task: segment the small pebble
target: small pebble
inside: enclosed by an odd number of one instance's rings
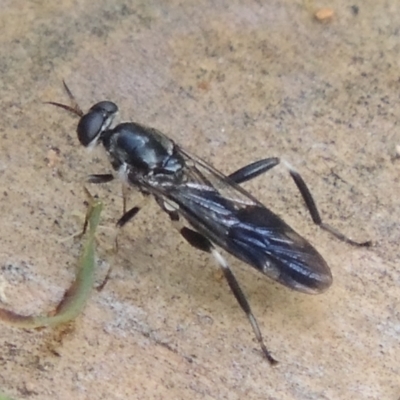
[[[317,21],[322,22],[330,22],[333,18],[335,14],[334,10],[330,8],[321,8],[314,13],[314,17]]]

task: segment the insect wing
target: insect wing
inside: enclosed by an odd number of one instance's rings
[[[164,196],[179,205],[179,211],[186,220],[200,233],[204,235],[217,245],[254,267],[261,272],[284,285],[299,291],[309,293],[320,293],[327,289],[332,283],[332,276],[329,268],[324,260],[311,244],[299,235],[280,218],[264,206],[243,189],[228,178],[202,160],[180,149],[181,154],[185,157],[187,166],[185,172],[186,181],[169,189]]]
[[[327,289],[332,283],[332,276],[329,268],[324,260],[311,244],[298,234],[281,219],[265,207],[254,206],[243,209],[237,213],[238,223],[230,228],[227,243],[227,250],[248,263],[254,266],[266,275],[287,286],[302,292],[311,293],[320,293]]]

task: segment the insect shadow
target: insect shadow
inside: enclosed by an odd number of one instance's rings
[[[266,359],[273,365],[277,362],[266,347],[258,324],[245,295],[226,260],[215,247],[220,247],[272,279],[291,289],[310,294],[322,293],[332,285],[332,274],[326,262],[312,245],[239,185],[268,171],[280,163],[280,158],[273,157],[254,162],[226,176],[201,159],[183,149],[160,131],[134,122],[126,122],[113,126],[114,119],[118,112],[117,104],[109,101],[102,101],[93,105],[86,114],[80,108],[64,81],[64,86],[72,104],[71,106],[55,102],[48,103],[66,110],[80,117],[77,127],[78,139],[84,147],[93,147],[101,143],[109,157],[114,173],[90,175],[88,181],[94,183],[106,183],[117,177],[126,184],[136,188],[145,196],[153,196],[159,205],[169,216],[172,222],[187,242],[195,248],[212,254],[220,267],[237,301],[249,320],[257,340]],[[357,242],[350,239],[328,224],[323,222],[311,193],[300,174],[289,163],[284,162],[303,199],[314,223],[340,240],[354,246],[370,246],[371,242]],[[123,226],[141,210],[136,206],[125,212],[116,225]],[[189,223],[190,227],[183,226],[181,217]]]

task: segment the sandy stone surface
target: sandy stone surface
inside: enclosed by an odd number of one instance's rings
[[[399,0],[350,2],[333,0],[328,3],[296,0],[202,1],[43,1],[1,0],[0,5],[0,59],[1,139],[0,146],[1,218],[0,261],[2,306],[27,315],[51,311],[73,279],[80,248],[79,241],[64,240],[80,229],[81,221],[75,214],[85,212],[82,185],[87,174],[110,172],[109,162],[99,153],[90,154],[77,143],[76,117],[43,103],[49,101],[69,102],[61,84],[64,78],[84,110],[103,98],[115,101],[121,109],[121,120],[134,120],[157,128],[226,174],[255,160],[271,156],[283,157],[299,170],[311,188],[325,220],[355,239],[374,241],[371,249],[351,247],[314,226],[293,184],[283,166],[243,186],[313,243],[329,263],[335,279],[332,288],[321,296],[299,294],[269,280],[233,257],[227,256],[249,299],[271,350],[280,363],[273,369],[262,357],[250,327],[224,281],[216,279],[214,260],[185,244],[153,201],[121,233],[119,254],[113,256],[106,251],[113,244],[114,224],[121,213],[121,189],[118,183],[89,187],[106,203],[100,235],[98,283],[112,264],[112,277],[101,292],[94,291],[82,315],[62,338],[53,330],[27,331],[0,325],[0,390],[17,399],[378,399],[397,400],[400,395],[400,182],[399,133],[400,107],[400,4]],[[328,19],[315,19],[314,13],[327,5],[335,13]],[[140,196],[133,194],[130,203],[138,202]]]

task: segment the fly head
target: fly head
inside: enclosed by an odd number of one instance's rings
[[[81,144],[86,147],[92,147],[96,145],[102,133],[108,130],[118,112],[118,108],[116,104],[110,101],[102,101],[92,106],[88,112],[81,117],[77,127],[77,132],[78,138]]]
[[[63,82],[64,87],[72,104],[71,106],[56,102],[46,102],[46,103],[62,108],[79,117],[80,119],[77,128],[77,132],[78,138],[81,144],[86,147],[94,147],[98,142],[103,132],[107,131],[110,127],[114,119],[118,112],[118,108],[116,104],[110,101],[101,101],[92,106],[86,114],[82,110],[79,106],[74,96],[64,81]]]

